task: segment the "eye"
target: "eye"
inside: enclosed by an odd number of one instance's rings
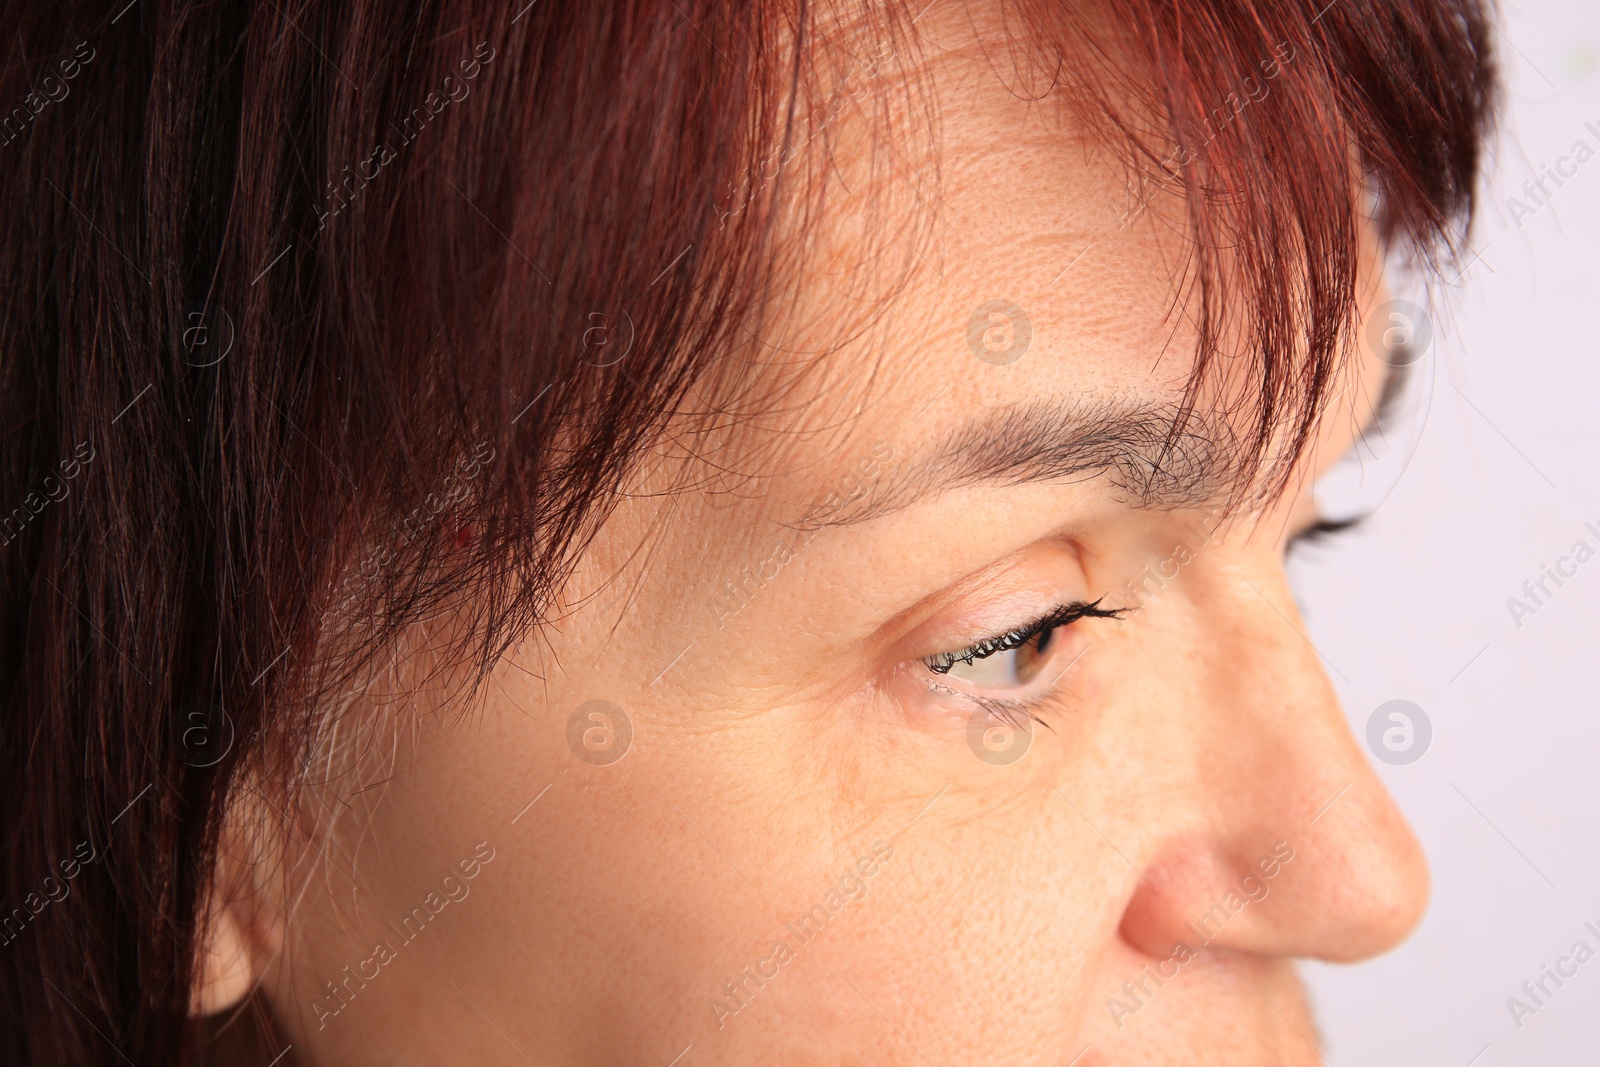
[[[1058,645],[1057,631],[1083,618],[1115,618],[1122,614],[1121,609],[1102,608],[1098,600],[1091,603],[1079,602],[1061,606],[1043,617],[1025,625],[979,641],[960,650],[924,657],[923,662],[932,673],[961,681],[971,686],[992,690],[1022,689],[1037,680]]]

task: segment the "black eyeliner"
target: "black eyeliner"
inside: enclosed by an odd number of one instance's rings
[[[941,653],[924,658],[924,662],[934,674],[947,674],[957,661],[970,665],[977,660],[1021,647],[1034,637],[1047,630],[1068,625],[1083,618],[1120,618],[1125,609],[1100,607],[1104,596],[1092,602],[1077,602],[1060,606],[1048,614],[1028,624],[995,636],[986,638],[958,651]]]

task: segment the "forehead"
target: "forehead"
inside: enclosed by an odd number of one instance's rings
[[[837,445],[841,435],[896,427],[935,439],[964,415],[1047,396],[1158,408],[1175,404],[1189,380],[1194,349],[1192,325],[1174,301],[1174,280],[1182,269],[1181,200],[1167,190],[1130,188],[1119,166],[1077,127],[1058,97],[1026,98],[996,70],[1010,50],[991,30],[941,12],[937,4],[916,26],[924,38],[913,55],[900,48],[872,81],[857,75],[845,100],[800,123],[784,170],[793,207],[779,244],[790,252],[784,272],[791,282],[752,346],[765,371],[789,376],[792,447],[809,451],[813,434]]]
[[[790,216],[779,243],[790,250],[790,287],[756,335],[757,357],[787,381],[781,436],[770,421],[753,420],[743,441],[765,460],[746,460],[741,473],[759,481],[767,470],[785,472],[764,493],[814,497],[878,439],[895,439],[901,452],[936,458],[955,449],[981,453],[1008,429],[1027,422],[1043,434],[1101,425],[1114,413],[1140,414],[1144,449],[1130,456],[1134,464],[1161,455],[1158,422],[1177,412],[1193,374],[1197,338],[1185,200],[1177,188],[1130,178],[1116,156],[1082,127],[1064,94],[1031,91],[1044,80],[999,26],[968,5],[934,5],[917,24],[915,46],[854,50],[875,60],[817,91],[828,106],[810,109],[778,165],[802,209]],[[1226,452],[1241,430],[1204,405],[1186,428],[1188,499],[1226,479]]]

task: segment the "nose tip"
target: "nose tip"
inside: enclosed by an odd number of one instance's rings
[[[1120,930],[1125,940],[1142,951],[1157,957],[1214,947],[1269,956],[1351,961],[1382,953],[1398,944],[1416,927],[1425,910],[1430,885],[1426,861],[1416,839],[1380,785],[1372,779],[1351,785],[1314,823],[1307,815],[1317,809],[1300,804],[1295,815],[1249,832],[1203,837],[1177,836],[1165,844],[1151,860],[1124,911]]]
[[[1321,923],[1308,914],[1309,950],[1297,953],[1334,961],[1355,961],[1388,951],[1405,939],[1421,921],[1429,900],[1431,880],[1425,855],[1413,831],[1382,784],[1363,763],[1360,778],[1312,824],[1301,875],[1308,906],[1326,914]]]
[[[1420,845],[1356,741],[1316,651],[1307,639],[1277,560],[1254,556],[1254,550],[1221,546],[1194,567],[1196,595],[1205,603],[1207,650],[1174,698],[1169,712],[1189,744],[1169,759],[1164,825],[1147,835],[1144,874],[1127,903],[1121,925],[1124,940],[1146,952],[1164,957],[1178,945],[1211,945],[1270,956],[1357,960],[1393,948],[1418,924],[1426,907],[1430,879]]]
[[[1308,766],[1290,764],[1257,774],[1253,789],[1235,791],[1236,811],[1216,829],[1176,833],[1156,847],[1122,916],[1122,937],[1143,951],[1163,958],[1180,945],[1196,952],[1210,945],[1275,957],[1312,957],[1340,961],[1360,960],[1393,948],[1421,921],[1429,894],[1429,872],[1421,847],[1381,783],[1355,752],[1349,762],[1321,757],[1314,775]],[[1327,781],[1324,774],[1343,765],[1355,771],[1345,785]]]

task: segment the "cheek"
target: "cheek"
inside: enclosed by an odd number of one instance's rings
[[[459,1017],[464,1002],[436,995],[445,974],[535,1062],[666,1061],[690,1043],[711,1062],[851,1062],[884,1047],[884,1011],[936,1062],[1020,1062],[1046,1054],[1063,1059],[1097,959],[1116,938],[1117,858],[1050,785],[1083,777],[1067,756],[1084,742],[1067,728],[1017,764],[1001,768],[973,758],[960,731],[948,739],[861,717],[857,707],[756,708],[739,718],[716,718],[717,709],[651,706],[643,693],[617,695],[632,712],[632,748],[609,766],[583,762],[569,748],[563,712],[580,702],[556,692],[548,703],[509,684],[479,720],[422,742],[427,754],[395,772],[382,802],[366,813],[365,855],[383,855],[383,864],[357,864],[362,908],[329,906],[303,927],[294,980],[279,982],[274,1005],[312,1021],[300,1038],[335,1061],[354,1061],[396,1038],[385,1021],[404,1005],[416,1033],[450,1034],[461,1052],[499,1056],[497,1033]],[[463,900],[451,903],[319,1032],[304,997],[368,955],[376,938],[395,942],[394,925],[482,840],[493,848]],[[858,900],[837,887],[869,855],[875,862]],[[971,990],[1007,990],[1003,1013]],[[332,933],[353,916],[361,921],[353,936]]]
[[[1081,1026],[1096,976],[1107,970],[1126,893],[1123,862],[1056,792],[1012,794],[997,779],[948,791],[896,842],[894,859],[884,866],[864,904],[861,918],[830,951],[832,959],[873,1005],[919,1005],[920,1032],[906,1035],[935,1062],[1067,1062],[1082,1046],[1068,1047]],[[868,1018],[861,1018],[859,1036],[866,1037]]]
[[[750,726],[711,736],[640,729],[638,750],[609,769],[574,768],[546,795],[516,849],[504,849],[503,881],[479,880],[492,901],[460,957],[500,960],[504,977],[548,1008],[551,1027],[608,1014],[596,990],[630,1005],[625,1044],[640,1051],[682,1038],[717,1062],[775,1062],[827,1054],[846,1061],[882,1044],[884,1019],[867,1005],[913,1005],[940,1022],[912,1039],[943,1062],[970,1062],[977,1053],[1014,1063],[1065,1043],[1095,958],[1116,936],[1115,856],[1046,783],[1059,768],[1040,751],[1037,766],[998,768],[975,760],[960,741],[960,762],[886,769],[857,725],[823,737],[779,709]],[[963,990],[1017,987],[1031,990],[1028,1006],[998,1014]],[[884,843],[860,900],[838,890],[840,878]],[[534,908],[522,887],[540,886]]]

